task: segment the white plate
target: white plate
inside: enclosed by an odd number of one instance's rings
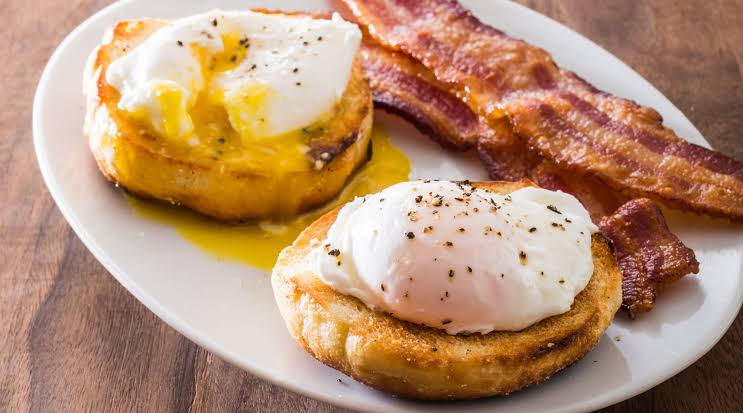
[[[723,222],[676,213],[670,214],[671,228],[696,252],[702,267],[699,275],[683,279],[662,296],[653,311],[632,323],[620,314],[597,348],[584,359],[546,383],[511,396],[461,403],[419,403],[391,398],[346,378],[340,385],[339,373],[313,360],[291,340],[275,306],[271,292],[268,273],[239,264],[215,260],[182,239],[172,228],[140,218],[99,174],[82,135],[83,109],[81,75],[86,57],[102,37],[105,28],[120,19],[146,17],[178,17],[215,7],[237,9],[262,5],[273,8],[314,10],[327,7],[322,0],[268,2],[231,0],[205,2],[197,0],[128,0],[111,5],[82,24],[63,41],[47,65],[37,91],[33,112],[34,141],[42,174],[59,208],[82,241],[119,282],[163,320],[201,346],[260,377],[306,395],[348,408],[377,411],[428,411],[444,409],[557,412],[595,409],[629,398],[673,376],[703,355],[720,339],[737,314],[742,300],[741,269],[743,238],[740,228]],[[465,1],[482,20],[549,50],[563,66],[573,69],[599,87],[658,109],[672,128],[695,143],[706,144],[698,131],[668,99],[626,65],[593,43],[548,18],[508,1]],[[484,179],[482,168],[469,157],[452,158],[397,118],[381,115],[377,119],[413,162],[411,177]]]

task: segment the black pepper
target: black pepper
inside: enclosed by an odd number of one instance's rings
[[[535,227],[531,227],[529,230],[530,233],[536,232],[537,228]]]
[[[547,209],[548,209],[553,212],[559,214],[563,214],[553,205],[547,205]]]
[[[177,41],[177,45],[182,47],[183,46],[183,42],[179,40]]]
[[[454,270],[452,269],[450,269],[448,274],[450,278],[453,278],[455,274]]]
[[[523,251],[519,251],[519,258],[522,265],[526,262],[527,258],[527,254]]]
[[[338,249],[334,249],[330,251],[329,250],[328,255],[337,257],[338,256],[340,255],[340,251]]]
[[[412,232],[408,232],[407,231],[406,236],[409,239],[413,239],[415,238],[415,234]]]

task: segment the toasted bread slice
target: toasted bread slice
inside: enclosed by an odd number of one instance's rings
[[[576,298],[570,311],[544,320],[521,331],[452,336],[438,329],[416,325],[370,309],[357,299],[337,292],[323,282],[313,273],[309,257],[313,238],[322,241],[338,213],[337,209],[323,216],[304,231],[293,244],[281,253],[272,274],[272,283],[277,304],[291,334],[303,348],[318,360],[370,386],[396,395],[419,399],[469,399],[509,393],[547,379],[553,374],[578,360],[595,346],[613,318],[621,303],[621,275],[615,264],[607,241],[601,235],[594,235],[592,243],[594,272],[587,286]],[[509,193],[527,184],[521,183],[491,182],[475,185],[499,193]]]
[[[172,143],[160,138],[118,108],[119,92],[106,81],[105,74],[109,65],[144,41],[155,31],[169,23],[163,20],[146,19],[120,22],[109,31],[101,44],[91,55],[84,76],[87,110],[84,129],[94,156],[103,174],[110,180],[139,195],[182,204],[202,213],[226,221],[233,221],[291,215],[326,202],[339,192],[352,172],[367,159],[373,116],[371,94],[358,57],[354,63],[351,79],[331,118],[318,127],[302,130],[307,146],[307,167],[297,171],[269,170],[241,160],[239,147],[233,149],[238,154],[227,158],[217,158],[209,151],[195,150],[186,144]]]

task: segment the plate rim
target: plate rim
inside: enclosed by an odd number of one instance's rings
[[[222,347],[216,342],[201,334],[187,322],[166,308],[131,279],[97,243],[76,216],[60,189],[48,160],[47,150],[42,132],[43,106],[43,96],[50,87],[49,82],[52,68],[56,66],[67,48],[96,20],[107,16],[119,9],[140,0],[119,0],[93,13],[66,35],[52,53],[38,81],[33,101],[32,118],[33,142],[37,163],[46,187],[63,216],[82,243],[114,278],[139,301],[159,318],[186,338],[230,363],[263,380],[302,395],[337,406],[354,410],[363,409],[371,411],[373,406],[361,406],[352,399],[337,398],[308,386],[302,386],[282,379],[281,374],[250,361],[241,360],[238,355]],[[582,411],[596,410],[636,396],[666,381],[687,368],[706,354],[721,340],[737,317],[743,303],[743,285],[738,290],[729,310],[725,312],[726,318],[719,326],[714,337],[696,351],[686,353],[680,362],[672,364],[662,374],[646,377],[640,384],[624,391],[610,391],[584,401],[578,406],[569,405],[555,408],[555,412],[574,411],[576,407]],[[665,98],[700,137],[705,146],[711,147],[696,127],[676,105],[639,73],[613,54],[588,38],[546,15],[511,1],[501,1],[501,6],[514,7],[521,13],[535,14],[542,19],[547,19],[553,24],[586,42],[635,74],[643,81],[645,87]],[[486,403],[494,399],[484,398],[481,402]]]

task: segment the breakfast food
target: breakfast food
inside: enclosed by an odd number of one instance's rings
[[[662,212],[652,201],[643,198],[633,199],[612,189],[595,177],[582,175],[562,168],[530,151],[524,142],[518,138],[506,120],[488,121],[478,117],[425,67],[407,55],[383,47],[369,38],[364,38],[361,56],[363,64],[369,78],[375,104],[412,121],[422,132],[449,149],[460,149],[476,146],[478,154],[492,179],[513,181],[527,178],[544,188],[569,193],[576,197],[589,212],[594,223],[600,225],[605,236],[615,242],[614,253],[623,274],[623,306],[632,318],[651,310],[659,290],[688,274],[698,272],[699,264],[692,250],[686,246],[669,230]],[[437,105],[425,103],[432,97],[436,97]]]
[[[714,151],[686,142],[663,125],[661,116],[654,110],[600,91],[572,72],[560,69],[546,51],[509,37],[502,32],[483,23],[454,0],[428,0],[416,2],[397,0],[343,0],[377,41],[409,54],[434,72],[438,80],[447,84],[468,103],[474,112],[490,120],[507,117],[514,130],[527,144],[529,149],[564,169],[597,176],[607,185],[633,197],[642,196],[663,202],[671,206],[739,220],[743,218],[743,164]]]
[[[335,16],[330,19],[252,12],[229,12],[215,11],[171,22],[151,19],[119,22],[91,56],[85,75],[87,110],[85,129],[92,151],[104,176],[134,193],[181,204],[221,220],[232,221],[291,215],[328,201],[340,191],[350,174],[366,160],[373,113],[371,97],[362,69],[356,57],[361,35],[358,27]]]
[[[375,106],[400,116],[412,123],[423,133],[429,136],[447,149],[456,150],[465,150],[473,147],[475,142],[486,132],[480,123],[476,114],[472,112],[468,106],[449,92],[449,88],[436,80],[435,76],[424,67],[404,54],[390,50],[378,44],[365,33],[361,51],[362,65],[369,79]]]
[[[641,198],[630,201],[623,205],[612,215],[604,218],[599,225],[601,232],[612,240],[616,261],[622,272],[623,305],[628,309],[630,317],[635,318],[638,314],[651,310],[659,291],[687,274],[699,272],[699,265],[693,251],[681,243],[676,236],[669,231],[660,209],[650,200]]]
[[[611,321],[621,302],[621,278],[608,246],[581,205],[567,194],[531,187],[526,183],[494,182],[474,185],[464,182],[415,181],[397,185],[334,210],[311,225],[280,256],[271,276],[276,300],[292,336],[315,358],[369,385],[398,395],[426,399],[462,399],[509,393],[545,379],[579,359],[595,345]]]
[[[597,343],[622,304],[633,318],[653,308],[658,291],[699,268],[694,253],[670,231],[656,202],[731,219],[742,219],[743,164],[683,140],[665,127],[656,111],[599,91],[573,73],[558,68],[548,53],[483,24],[454,0],[343,0],[362,23],[361,28],[334,15],[260,10],[237,12],[215,11],[174,21],[148,19],[118,23],[91,57],[84,76],[87,105],[85,132],[103,175],[138,195],[171,201],[224,221],[295,217],[224,228],[249,230],[239,240],[220,238],[233,249],[247,240],[252,246],[250,264],[271,265],[270,251],[283,247],[304,225],[359,190],[347,178],[369,157],[373,103],[406,119],[450,151],[475,150],[494,182],[419,181],[402,183],[331,210],[305,229],[280,255],[271,275],[276,302],[292,336],[315,358],[371,386],[402,396],[423,399],[469,399],[509,393],[542,381],[586,355]],[[301,216],[297,213],[322,204],[341,193],[334,201]],[[209,239],[222,237],[205,221]],[[398,171],[388,175],[408,177],[408,165]]]
[[[618,192],[613,191],[595,177],[584,176],[560,169],[549,161],[544,160],[529,170],[528,177],[543,188],[569,193],[575,196],[590,213],[593,221],[598,225],[603,235],[612,241],[614,255],[623,276],[623,305],[632,319],[643,313],[651,310],[659,291],[674,282],[689,274],[696,274],[699,270],[699,264],[693,250],[686,246],[668,227],[663,213],[656,203],[646,198],[631,199]]]

